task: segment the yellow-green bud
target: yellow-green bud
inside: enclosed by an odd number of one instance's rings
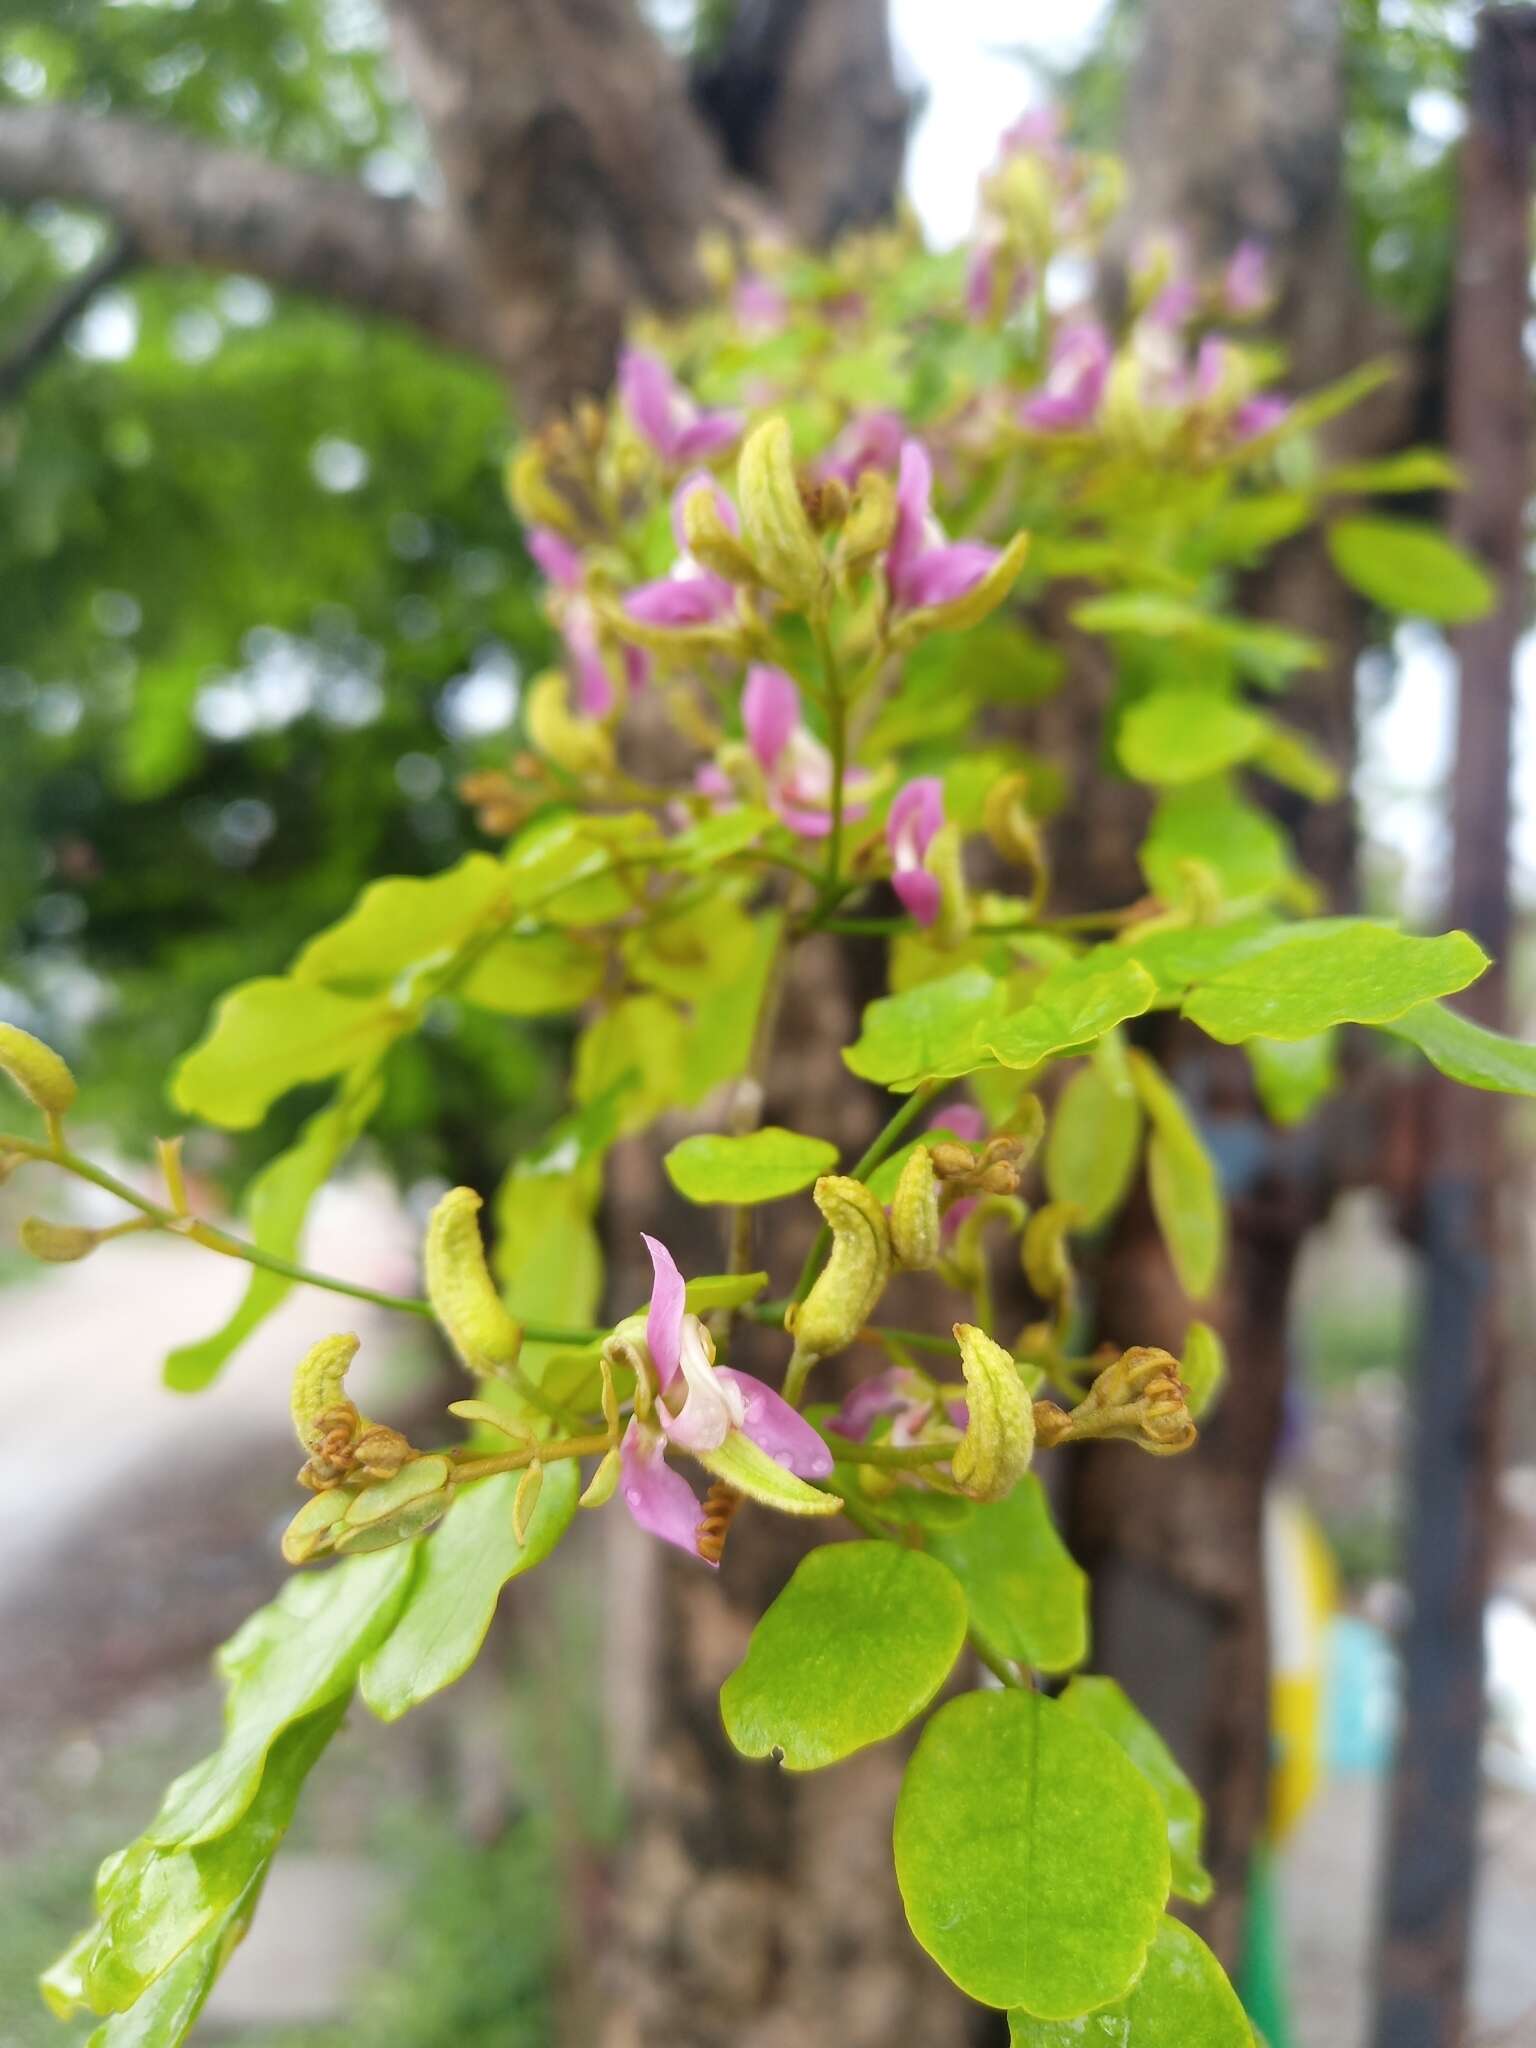
[[[428,1222],[425,1245],[425,1279],[432,1310],[467,1370],[479,1377],[491,1376],[517,1360],[522,1344],[522,1327],[508,1312],[490,1276],[478,1221],[483,1199],[472,1188],[460,1187],[447,1192],[436,1205]]]
[[[1032,1289],[1045,1302],[1060,1306],[1070,1303],[1075,1288],[1075,1278],[1068,1239],[1070,1231],[1081,1222],[1082,1212],[1076,1203],[1060,1201],[1044,1205],[1033,1214],[1024,1232],[1022,1251],[1023,1269]]]
[[[1072,1417],[1076,1434],[1126,1439],[1155,1455],[1176,1455],[1192,1447],[1198,1435],[1175,1359],[1158,1347],[1133,1347],[1101,1372]]]
[[[281,1553],[287,1564],[299,1566],[334,1549],[337,1531],[355,1496],[344,1488],[334,1488],[314,1495],[297,1511],[285,1530],[281,1540]]]
[[[891,1271],[892,1251],[889,1227],[883,1207],[864,1184],[847,1176],[821,1176],[812,1195],[832,1233],[832,1247],[827,1262],[790,1323],[798,1353],[821,1358],[844,1348],[863,1327],[883,1291]]]
[[[890,1235],[895,1258],[902,1266],[915,1270],[931,1270],[938,1262],[941,1223],[937,1181],[930,1147],[919,1142],[905,1163],[890,1206]]]
[[[721,512],[714,482],[702,477],[682,500],[681,521],[687,552],[705,568],[733,583],[756,584],[758,571],[752,556],[727,523]]]
[[[446,1512],[453,1495],[453,1472],[448,1458],[433,1454],[415,1459],[390,1478],[370,1486],[350,1499],[345,1515],[336,1526],[335,1549],[340,1553],[373,1550],[408,1540],[434,1524]]]
[[[938,881],[940,889],[940,908],[934,934],[941,945],[954,946],[963,943],[970,933],[972,917],[963,871],[963,834],[958,822],[950,821],[939,828],[930,842],[923,861],[924,868]]]
[[[513,1528],[515,1539],[520,1548],[525,1545],[529,1528],[543,1486],[544,1466],[536,1459],[528,1465],[523,1472],[515,1494],[513,1508]]]
[[[576,1504],[583,1509],[596,1509],[605,1505],[614,1496],[621,1474],[621,1451],[616,1444],[602,1458]]]
[[[1012,1355],[975,1325],[955,1324],[954,1333],[960,1352],[967,1393],[967,1424],[950,1466],[959,1489],[973,1499],[988,1501],[1004,1498],[1030,1466],[1035,1438],[1034,1406]]]
[[[579,523],[570,504],[548,481],[544,454],[536,444],[528,444],[513,455],[507,464],[506,481],[508,495],[515,511],[525,524],[551,527],[570,538],[579,540],[582,536]]]
[[[525,722],[528,735],[539,752],[575,777],[604,779],[612,773],[615,760],[613,741],[606,728],[596,721],[575,715],[571,710],[568,679],[562,670],[548,670],[539,675],[528,688],[525,700]]]
[[[54,1223],[38,1217],[28,1217],[20,1224],[19,1237],[22,1248],[32,1256],[48,1263],[70,1263],[82,1259],[95,1249],[101,1240],[99,1232],[82,1226]]]
[[[860,572],[885,553],[894,535],[898,508],[894,482],[883,473],[872,471],[861,475],[841,536],[837,553],[839,564],[851,573]]]
[[[344,1389],[345,1377],[359,1347],[359,1338],[352,1333],[326,1337],[314,1345],[296,1367],[291,1384],[290,1412],[301,1449],[313,1453],[320,1438],[327,1434],[328,1420],[338,1409],[351,1408]]]
[[[8,1023],[0,1023],[0,1068],[35,1107],[54,1115],[60,1115],[68,1110],[76,1098],[77,1086],[73,1075],[64,1060],[48,1046],[28,1032]]]
[[[761,580],[803,609],[815,603],[825,583],[826,567],[818,540],[804,505],[794,467],[789,426],[781,416],[763,422],[744,442],[739,461],[738,487],[745,537]]]

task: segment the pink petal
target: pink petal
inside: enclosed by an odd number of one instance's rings
[[[976,1196],[965,1196],[956,1201],[944,1212],[941,1223],[941,1236],[945,1238],[951,1237],[976,1207],[980,1198]]]
[[[700,1504],[686,1480],[666,1464],[664,1438],[632,1418],[621,1445],[621,1493],[630,1512],[641,1528],[697,1558],[697,1535],[701,1514]]]
[[[526,530],[525,543],[532,559],[548,581],[562,589],[573,589],[581,583],[581,557],[579,551],[560,534],[549,528],[532,527]]]
[[[896,525],[886,558],[887,575],[893,592],[906,604],[905,583],[925,546],[932,485],[931,461],[921,443],[908,439],[902,446],[899,465]]]
[[[685,1303],[685,1282],[668,1249],[659,1240],[641,1232],[652,1261],[654,1277],[646,1328],[646,1338],[661,1389],[667,1388],[680,1369],[680,1346]]]
[[[1289,414],[1289,402],[1277,395],[1260,395],[1246,401],[1234,412],[1231,425],[1238,440],[1248,440],[1270,432],[1280,426]]]
[[[675,576],[642,585],[628,593],[624,600],[624,610],[642,623],[672,627],[681,627],[718,623],[735,609],[733,587],[722,578],[702,573],[695,576]]]
[[[677,433],[673,450],[673,459],[680,464],[707,460],[733,445],[741,437],[744,422],[739,414],[728,412],[702,413]]]
[[[892,803],[887,822],[887,841],[894,855],[909,849],[919,860],[943,822],[943,787],[938,777],[925,776],[911,779],[899,790]]]
[[[1223,285],[1223,295],[1228,312],[1237,317],[1249,317],[1262,311],[1273,295],[1265,246],[1249,238],[1239,244],[1228,262]]]
[[[830,1430],[850,1441],[864,1441],[877,1417],[899,1412],[921,1396],[915,1377],[906,1368],[893,1367],[856,1385],[845,1397],[840,1408],[827,1424]]]
[[[742,714],[747,737],[755,757],[766,772],[770,771],[787,744],[800,719],[800,698],[794,682],[782,669],[765,664],[753,664],[749,669],[742,700]]]
[[[742,1431],[780,1465],[806,1479],[826,1478],[833,1469],[833,1456],[817,1431],[773,1389],[754,1377],[727,1367],[717,1368],[716,1377],[732,1383],[741,1393],[745,1414]]]
[[[942,894],[939,881],[924,869],[918,868],[895,873],[892,877],[892,887],[910,915],[921,925],[930,926],[937,920],[942,904]]]
[[[964,596],[982,580],[997,560],[998,551],[982,543],[963,541],[927,550],[916,559],[904,579],[902,601],[910,610],[940,605]]]
[[[732,1386],[715,1372],[698,1319],[684,1315],[679,1353],[680,1363],[687,1390],[682,1408],[673,1414],[663,1405],[658,1413],[661,1425],[673,1442],[689,1452],[704,1453],[720,1448],[733,1427],[742,1423],[741,1399]]]
[[[947,1130],[959,1141],[978,1144],[985,1135],[986,1121],[981,1111],[973,1105],[966,1103],[953,1103],[938,1111],[930,1121],[928,1128]]]
[[[667,461],[675,460],[677,435],[675,418],[679,393],[665,365],[655,355],[628,348],[621,355],[616,379],[622,404],[636,430]]]
[[[770,804],[780,821],[800,837],[814,840],[829,837],[831,830],[831,813],[825,810],[809,810],[786,801],[780,793],[770,791]]]
[[[837,476],[853,487],[866,471],[891,471],[898,467],[906,426],[899,415],[887,410],[872,410],[855,416],[842,431],[820,468],[824,476]]]
[[[588,603],[578,598],[566,608],[562,635],[571,659],[577,707],[583,717],[604,718],[612,712],[617,702],[616,690],[602,655],[595,618]]]

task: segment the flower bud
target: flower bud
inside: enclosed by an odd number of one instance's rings
[[[1053,1404],[1037,1404],[1036,1419],[1042,1445],[1067,1441],[1115,1439],[1132,1442],[1155,1456],[1177,1455],[1191,1448],[1199,1435],[1175,1361],[1168,1352],[1154,1347],[1134,1347],[1100,1371],[1085,1399],[1066,1417],[1058,1409],[1048,1418],[1039,1411]]]
[[[360,1345],[357,1335],[345,1334],[326,1337],[314,1345],[296,1367],[291,1384],[290,1412],[301,1449],[313,1454],[332,1426],[340,1410],[350,1410],[355,1418],[357,1412],[345,1395],[344,1379]]]
[[[681,520],[686,551],[705,568],[733,583],[755,584],[760,578],[756,562],[722,515],[716,486],[710,478],[702,478],[682,499]]]
[[[383,1424],[369,1423],[359,1431],[352,1445],[352,1454],[356,1468],[375,1481],[390,1478],[418,1454],[407,1438],[397,1430]]]
[[[889,1226],[883,1207],[864,1184],[847,1176],[821,1176],[812,1194],[833,1235],[829,1259],[790,1324],[798,1353],[821,1358],[845,1347],[863,1327],[883,1291],[891,1270],[892,1252]]]
[[[1082,1211],[1076,1203],[1060,1201],[1046,1204],[1034,1213],[1025,1229],[1022,1247],[1023,1270],[1033,1291],[1045,1302],[1056,1305],[1059,1315],[1068,1311],[1075,1289],[1075,1277],[1068,1240],[1069,1232],[1080,1223]]]
[[[955,1324],[954,1335],[959,1346],[967,1393],[967,1424],[950,1465],[959,1489],[973,1499],[990,1502],[1005,1497],[1030,1466],[1035,1438],[1034,1408],[1012,1355],[975,1325]]]
[[[55,1223],[36,1217],[28,1217],[21,1223],[18,1234],[21,1247],[32,1256],[47,1263],[71,1263],[82,1259],[95,1249],[101,1240],[99,1231],[81,1226]]]
[[[0,1068],[35,1107],[53,1115],[61,1115],[71,1107],[77,1095],[77,1084],[68,1066],[60,1056],[36,1037],[14,1025],[0,1022]]]
[[[614,1496],[621,1474],[621,1454],[619,1446],[615,1443],[603,1457],[578,1500],[578,1507],[584,1509],[597,1509],[605,1505]]]
[[[800,608],[810,608],[819,597],[825,580],[825,565],[820,546],[803,503],[794,468],[789,425],[781,416],[765,421],[748,437],[742,449],[738,468],[738,492],[746,539],[761,579]]]
[[[468,1372],[485,1378],[516,1362],[522,1345],[522,1327],[508,1312],[489,1274],[478,1219],[483,1199],[472,1189],[461,1187],[449,1191],[437,1203],[428,1222],[425,1245],[425,1279],[432,1310]]]
[[[378,1549],[411,1539],[440,1520],[453,1498],[453,1473],[449,1459],[436,1454],[416,1458],[392,1477],[370,1486],[350,1499],[344,1517],[336,1524],[335,1549],[344,1554]]]
[[[525,697],[525,724],[529,736],[540,753],[578,779],[606,779],[613,771],[615,758],[612,739],[605,728],[594,720],[578,717],[570,709],[568,680],[562,670],[547,670],[532,682]]]
[[[894,1256],[899,1264],[913,1270],[931,1270],[938,1262],[941,1223],[936,1175],[929,1146],[919,1143],[905,1162],[890,1208],[890,1232]]]
[[[894,535],[898,510],[896,489],[892,480],[882,472],[870,471],[861,476],[843,528],[837,554],[838,564],[851,573],[860,573],[885,554]]]
[[[514,509],[525,525],[550,527],[572,539],[582,539],[580,524],[570,503],[549,481],[544,453],[536,443],[529,443],[512,456],[506,470],[507,491]]]

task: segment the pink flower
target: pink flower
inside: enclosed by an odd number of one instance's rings
[[[1222,296],[1227,313],[1234,318],[1249,319],[1261,314],[1270,304],[1274,295],[1267,254],[1262,244],[1249,238],[1239,244],[1229,260],[1224,274]]]
[[[729,581],[707,570],[687,552],[682,513],[684,501],[701,485],[713,491],[723,519],[733,533],[740,533],[737,509],[717,483],[703,471],[685,477],[672,496],[671,520],[679,554],[668,577],[639,586],[623,599],[623,609],[640,622],[669,628],[716,624],[731,616],[735,608],[735,589]]]
[[[545,527],[529,527],[525,537],[528,552],[546,579],[559,590],[572,590],[580,586],[582,575],[580,552],[571,543],[555,530]]]
[[[907,440],[901,449],[895,530],[886,555],[886,575],[893,603],[901,610],[914,610],[954,601],[972,591],[998,560],[998,550],[977,542],[948,543],[931,511],[932,468],[927,452],[917,440]]]
[[[887,840],[893,864],[892,887],[912,917],[923,926],[934,924],[941,907],[940,883],[923,865],[930,842],[943,824],[942,783],[932,776],[912,779],[895,795],[887,821]]]
[[[887,1441],[894,1445],[907,1446],[917,1441],[926,1427],[941,1416],[963,1430],[967,1420],[967,1406],[963,1400],[942,1401],[939,1390],[923,1375],[908,1367],[892,1367],[850,1390],[836,1414],[829,1419],[827,1429],[851,1442],[864,1442],[877,1419],[889,1415],[892,1419]]]
[[[769,336],[781,330],[788,316],[789,298],[782,286],[759,273],[749,273],[738,280],[733,297],[733,312],[739,324],[754,336]]]
[[[894,471],[898,467],[906,426],[900,415],[888,410],[871,410],[857,414],[848,421],[821,464],[821,474],[826,477],[836,476],[852,487],[866,471]]]
[[[546,527],[529,528],[525,540],[531,556],[556,593],[552,604],[570,664],[577,708],[583,717],[607,718],[618,705],[617,687],[602,642],[596,610],[582,591],[581,553],[560,534]],[[626,646],[621,655],[625,681],[631,689],[642,687],[648,677],[649,662],[642,650]]]
[[[830,832],[833,771],[829,750],[802,724],[798,689],[784,670],[765,664],[751,665],[741,703],[748,742],[766,780],[768,801],[782,822],[803,838],[823,838]],[[853,819],[863,815],[868,805],[860,801],[865,783],[863,777],[844,777],[845,815]]]
[[[1064,321],[1054,334],[1046,377],[1038,393],[1022,405],[1020,415],[1026,425],[1043,430],[1068,430],[1086,427],[1093,420],[1104,394],[1111,363],[1111,345],[1102,325],[1091,319]]]
[[[669,466],[678,467],[710,459],[739,439],[744,424],[739,414],[731,412],[707,413],[678,385],[660,359],[640,350],[626,349],[620,357],[617,380],[621,400],[634,427]]]
[[[632,1417],[621,1445],[621,1488],[626,1505],[641,1527],[697,1557],[701,1507],[689,1483],[665,1461],[669,1446],[704,1454],[719,1449],[734,1429],[742,1432],[779,1464],[804,1479],[825,1478],[834,1462],[821,1436],[769,1386],[749,1375],[713,1364],[713,1346],[701,1321],[686,1310],[685,1282],[669,1251],[658,1239],[644,1235],[655,1273],[645,1334],[659,1389],[653,1421]]]
[[[1248,399],[1236,408],[1231,419],[1231,425],[1235,438],[1242,442],[1253,439],[1273,431],[1283,423],[1290,411],[1289,402],[1277,394],[1260,394]]]

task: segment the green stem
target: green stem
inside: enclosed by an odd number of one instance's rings
[[[912,1468],[945,1461],[953,1455],[956,1447],[954,1443],[921,1443],[903,1447],[886,1443],[860,1444],[843,1438],[833,1432],[822,1430],[824,1439],[836,1458],[844,1463],[862,1463],[881,1467]]]
[[[606,1453],[612,1447],[609,1435],[604,1432],[578,1437],[537,1443],[504,1453],[462,1457],[453,1449],[445,1454],[453,1461],[455,1482],[463,1483],[525,1468],[534,1462],[545,1463]]]
[[[425,1299],[395,1295],[317,1272],[242,1240],[206,1222],[177,1214],[65,1146],[56,1148],[19,1137],[0,1135],[0,1152],[19,1152],[30,1158],[55,1165],[127,1203],[153,1226],[284,1278],[395,1311],[431,1319],[434,1311]],[[593,1329],[568,1329],[533,1323],[524,1325],[525,1336],[534,1341],[580,1346],[597,1340],[607,1333]]]
[[[913,1092],[886,1124],[851,1170],[851,1178],[862,1181],[894,1150],[909,1126],[930,1104],[946,1083],[938,1081],[927,1083]],[[825,1225],[818,1233],[803,1264],[790,1305],[797,1305],[806,1298],[830,1247],[832,1233]]]

